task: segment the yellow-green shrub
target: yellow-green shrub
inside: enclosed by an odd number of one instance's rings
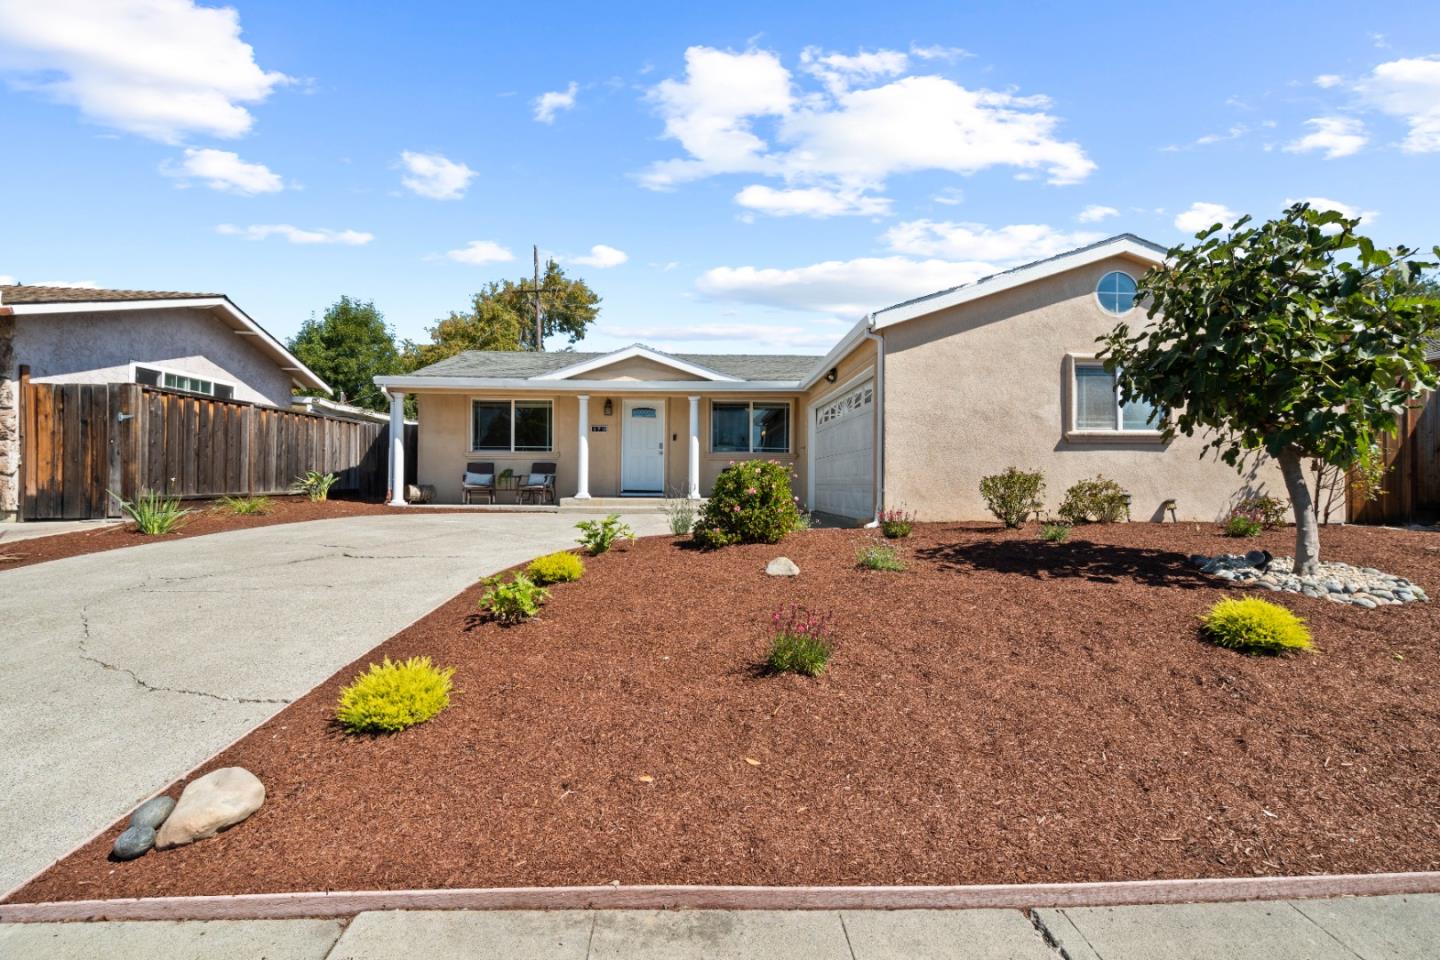
[[[548,584],[577,581],[584,573],[584,565],[579,555],[566,551],[560,551],[539,557],[529,564],[526,571],[533,581],[540,584]]]
[[[428,657],[412,657],[402,662],[392,662],[388,657],[380,664],[371,663],[368,670],[342,691],[336,715],[338,721],[350,731],[357,733],[385,733],[399,731],[430,719],[448,706],[454,668],[436,669]]]
[[[1203,629],[1207,638],[1218,645],[1246,652],[1275,654],[1298,650],[1309,650],[1312,646],[1310,632],[1304,620],[1283,606],[1258,598],[1219,600],[1202,620]]]

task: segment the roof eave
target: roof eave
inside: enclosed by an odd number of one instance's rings
[[[507,391],[574,394],[665,393],[675,394],[800,392],[805,389],[803,381],[749,381],[733,380],[705,381],[666,380],[656,381],[584,381],[531,378],[498,378],[455,376],[375,376],[372,381],[380,388],[387,391],[460,390],[475,392]]]
[[[701,378],[708,381],[740,381],[737,378],[703,366],[685,361],[670,355],[636,344],[628,347],[537,376],[530,379],[549,381],[571,379],[578,375],[633,358],[643,358]]]

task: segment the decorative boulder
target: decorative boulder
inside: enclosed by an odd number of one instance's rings
[[[116,838],[112,851],[114,859],[125,861],[132,860],[142,856],[154,846],[156,841],[156,832],[152,827],[143,825],[131,825]]]
[[[151,799],[135,810],[129,822],[130,827],[146,827],[152,830],[158,830],[176,806],[175,800],[168,796],[162,795]]]
[[[158,832],[156,843],[157,849],[167,849],[214,836],[222,830],[241,822],[261,807],[265,798],[265,787],[254,774],[242,768],[233,767],[216,770],[189,783],[182,792],[179,801]]]
[[[766,575],[774,576],[797,576],[800,572],[799,567],[788,558],[783,556],[770,561],[765,568]]]

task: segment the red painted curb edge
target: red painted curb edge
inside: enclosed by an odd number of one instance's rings
[[[771,887],[731,886],[601,886],[291,893],[0,904],[0,922],[52,922],[56,921],[274,919],[347,917],[378,910],[618,909],[831,910],[1073,907],[1316,898],[1324,897],[1440,893],[1440,871],[1360,875],[1334,875],[1012,885]]]

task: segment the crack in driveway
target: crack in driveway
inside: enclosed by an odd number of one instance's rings
[[[80,612],[82,627],[82,635],[78,643],[79,655],[81,659],[95,664],[106,670],[126,674],[138,687],[147,692],[159,692],[213,699],[224,702],[239,704],[276,704],[283,705],[291,703],[291,699],[231,697],[200,690],[163,686],[150,683],[142,678],[132,669],[106,661],[89,653],[88,642],[91,636],[88,608],[82,608]]]

